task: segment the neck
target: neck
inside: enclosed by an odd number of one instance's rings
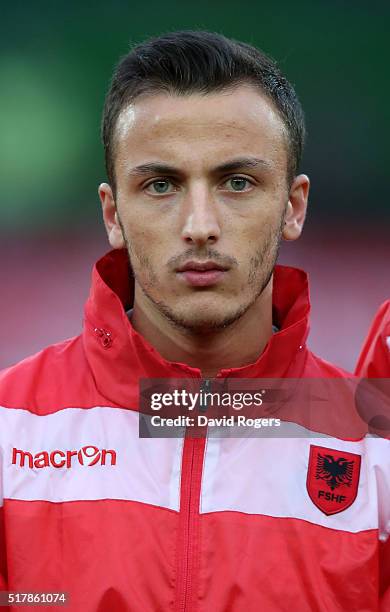
[[[245,313],[241,318],[227,328],[202,334],[189,333],[176,328],[168,319],[155,309],[150,311],[140,306],[140,302],[136,298],[132,316],[132,324],[136,331],[144,337],[160,354],[165,360],[184,363],[201,370],[203,378],[214,378],[220,370],[227,368],[237,368],[255,362],[263,351],[272,334],[272,277],[269,283],[255,302]]]

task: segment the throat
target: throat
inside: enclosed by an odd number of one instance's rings
[[[206,334],[196,334],[184,333],[170,325],[160,325],[148,320],[139,313],[136,308],[129,310],[127,314],[134,329],[148,341],[160,354],[166,361],[182,363],[201,370],[203,378],[215,378],[220,370],[230,368],[237,368],[255,363],[262,353],[273,333],[279,330],[272,323],[272,305],[270,301],[269,308],[253,308],[254,312],[250,312],[225,329]]]

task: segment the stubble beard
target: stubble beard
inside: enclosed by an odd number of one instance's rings
[[[156,298],[153,294],[153,290],[158,281],[157,277],[146,255],[139,255],[134,252],[124,232],[123,233],[130,262],[136,282],[146,298],[169,322],[174,327],[187,334],[194,335],[214,333],[226,329],[243,317],[261,295],[269,283],[275,267],[279,252],[284,222],[284,214],[279,229],[270,231],[265,241],[255,254],[251,257],[249,270],[247,278],[247,284],[253,291],[245,303],[240,305],[235,311],[221,318],[212,317],[208,318],[191,319],[179,314],[165,302]],[[141,279],[134,264],[135,257],[143,270],[147,270],[147,280]]]

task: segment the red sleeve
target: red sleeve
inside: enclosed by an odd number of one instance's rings
[[[370,378],[390,378],[390,300],[387,300],[378,310],[372,323],[365,341],[356,366],[355,375]],[[380,603],[379,608],[380,612],[386,612],[390,611],[390,538],[385,542],[379,542],[379,568],[380,590]]]
[[[6,550],[5,532],[4,525],[4,516],[3,507],[0,507],[0,591],[7,591],[8,589],[7,567]],[[6,612],[12,609],[8,606],[4,606],[0,605],[0,610]]]
[[[380,573],[380,605],[379,610],[385,612],[390,610],[390,538],[384,543],[380,543],[379,555]]]
[[[373,378],[386,378],[390,377],[390,299],[381,306],[376,315],[372,324],[358,360],[355,372],[358,376]]]

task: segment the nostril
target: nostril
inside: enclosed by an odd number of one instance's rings
[[[217,236],[213,235],[211,235],[206,238],[202,237],[204,236],[199,236],[194,235],[190,236],[185,236],[185,242],[192,244],[200,243],[215,242],[218,240]]]

